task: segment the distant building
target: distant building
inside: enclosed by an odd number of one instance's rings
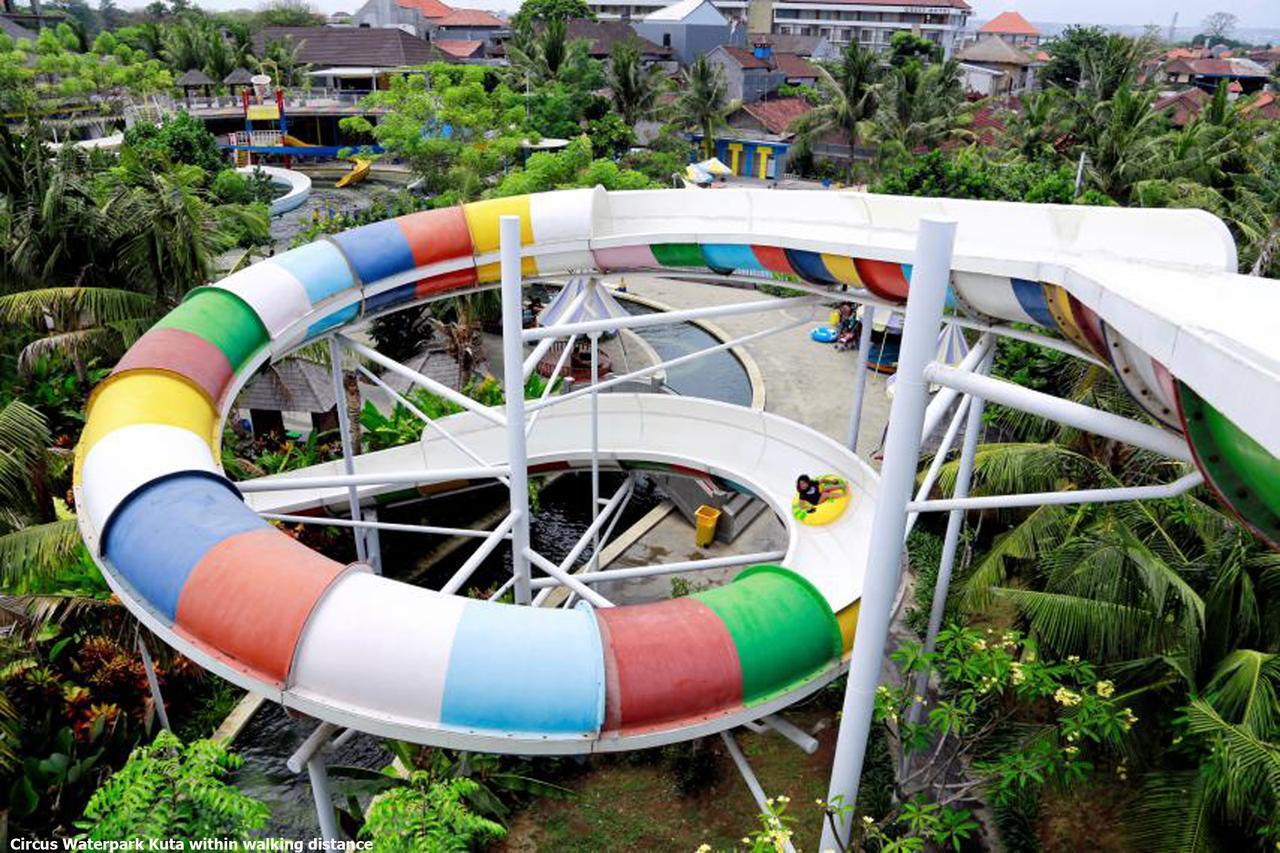
[[[429,29],[430,40],[434,42],[442,40],[465,40],[480,41],[487,45],[493,45],[506,28],[506,23],[489,12],[473,9],[454,9],[442,18],[432,20]]]
[[[749,103],[760,100],[784,83],[796,85],[815,85],[819,75],[817,69],[807,61],[794,54],[776,53],[768,38],[756,36],[751,49],[720,45],[706,55],[709,60],[724,69],[729,98]]]
[[[747,24],[750,32],[825,38],[839,51],[852,42],[877,51],[888,51],[893,33],[913,31],[940,46],[949,58],[958,47],[972,10],[965,0],[714,0],[716,6],[729,20]],[[588,5],[601,19],[640,18],[681,0],[587,0]]]
[[[329,15],[327,25],[335,27],[346,27],[353,26],[353,17],[350,12],[342,11],[337,11]]]
[[[1019,93],[1033,88],[1035,84],[1035,69],[1040,63],[1026,52],[995,35],[987,35],[960,51],[956,56],[961,64],[966,90],[985,96],[1003,96]]]
[[[1180,128],[1184,127],[1198,117],[1206,104],[1210,100],[1210,96],[1200,89],[1195,87],[1165,95],[1155,101],[1152,108],[1157,112],[1166,113],[1174,126]]]
[[[267,27],[253,35],[253,52],[260,54],[267,43],[274,40],[285,40],[298,46],[298,61],[314,67],[308,74],[315,83],[326,88],[341,90],[364,91],[387,87],[390,74],[395,69],[420,65],[447,58],[424,40],[399,29],[366,29],[343,27]]]
[[[812,110],[812,106],[802,98],[779,98],[742,105],[727,117],[728,126],[715,140],[716,156],[730,168],[734,174],[774,180],[787,172],[789,150],[796,135],[791,125],[799,118]]]
[[[798,35],[774,33],[768,35],[775,52],[793,54],[807,60],[825,61],[838,59],[842,50],[825,37],[814,35]],[[754,38],[756,34],[752,34],[748,39]]]
[[[1005,11],[981,26],[977,31],[979,40],[987,36],[995,36],[1011,45],[1027,51],[1034,55],[1034,48],[1038,47],[1042,40],[1042,33],[1023,16],[1015,11]]]
[[[1263,92],[1241,107],[1241,111],[1247,118],[1274,121],[1280,120],[1280,95],[1273,92]]]
[[[398,29],[427,40],[480,40],[492,47],[505,32],[506,23],[489,12],[475,9],[456,9],[438,0],[369,0],[351,17],[354,27],[369,29]]]
[[[1159,72],[1163,83],[1177,85],[1192,85],[1210,92],[1224,79],[1230,84],[1238,84],[1240,93],[1249,94],[1262,90],[1270,80],[1270,72],[1256,61],[1245,57],[1178,59],[1167,62]]]
[[[672,49],[675,58],[683,64],[689,64],[699,55],[706,53],[719,45],[729,43],[731,30],[729,21],[710,0],[681,0],[675,4],[650,13],[639,20],[633,20],[632,28],[638,35],[660,46]]]
[[[659,44],[639,34],[626,22],[619,20],[605,21],[595,21],[588,19],[574,19],[567,22],[566,28],[568,40],[586,39],[588,43],[588,51],[592,57],[603,60],[610,55],[615,44],[621,41],[635,41],[642,58],[646,63],[673,61],[675,53],[672,47]]]

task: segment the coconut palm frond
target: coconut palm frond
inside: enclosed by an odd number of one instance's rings
[[[75,519],[66,519],[44,524],[28,526],[0,536],[0,581],[6,589],[21,587],[32,581],[50,577],[67,564],[81,546],[81,540]]]
[[[1159,626],[1159,616],[1150,609],[1071,594],[997,587],[992,594],[1016,605],[1045,644],[1060,653],[1075,652],[1080,654],[1115,656],[1131,649],[1148,647]]]
[[[1227,814],[1233,818],[1246,819],[1257,814],[1262,803],[1269,803],[1273,810],[1280,799],[1280,746],[1261,739],[1244,726],[1229,724],[1205,699],[1194,699],[1186,711],[1189,731],[1215,742],[1209,773],[1210,795],[1221,802]]]
[[[1009,560],[1029,560],[1061,540],[1065,534],[1073,525],[1079,509],[1058,505],[1042,505],[1034,510],[1020,524],[997,539],[982,559],[965,579],[960,596],[961,607],[970,611],[981,610],[991,603],[993,589],[1008,581]]]
[[[1239,649],[1228,655],[1220,664],[1205,689],[1206,700],[1223,718],[1243,727],[1259,737],[1270,738],[1280,735],[1280,655],[1249,649]]]
[[[111,288],[87,287],[51,287],[13,293],[0,296],[0,322],[13,323],[40,323],[47,317],[79,317],[81,324],[105,324],[132,319],[155,311],[155,300],[151,295]]]
[[[30,490],[32,469],[43,455],[50,440],[50,433],[44,416],[36,409],[19,400],[13,400],[0,409],[0,497],[4,498],[7,505],[12,506],[25,503]]]
[[[1151,774],[1144,782],[1137,812],[1129,821],[1130,835],[1130,849],[1149,851],[1153,853],[1207,853],[1212,849],[1211,820],[1211,802],[1209,797],[1207,780],[1200,772],[1194,770],[1181,772]]]
[[[25,346],[18,355],[18,369],[25,375],[30,374],[43,357],[56,353],[63,354],[73,359],[82,361],[89,356],[115,354],[123,348],[122,339],[116,331],[106,326],[60,332],[36,339]]]
[[[1082,479],[1088,475],[1102,476],[1101,467],[1086,457],[1058,443],[1025,443],[979,444],[974,457],[974,494],[1012,494],[1059,490],[1066,479]],[[938,479],[938,486],[944,494],[952,493],[959,462],[955,460],[942,467]]]

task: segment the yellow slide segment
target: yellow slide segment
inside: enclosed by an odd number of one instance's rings
[[[336,182],[336,188],[343,188],[360,182],[367,177],[371,169],[372,161],[367,159],[357,157],[353,159],[353,169]]]
[[[285,147],[314,147],[311,143],[307,143],[287,133],[282,135],[282,141]]]

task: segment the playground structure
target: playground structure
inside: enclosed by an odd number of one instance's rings
[[[289,133],[286,101],[283,88],[270,89],[270,78],[259,74],[254,79],[253,90],[247,88],[240,94],[245,124],[244,130],[230,133],[225,143],[219,143],[222,148],[232,150],[236,167],[247,167],[255,164],[255,157],[281,156],[285,170],[291,168],[293,158],[338,159],[349,155],[353,146],[327,146],[310,144]],[[369,158],[352,157],[353,169],[337,186],[344,186],[361,181],[368,175],[372,162]],[[381,153],[381,147],[376,146],[358,146],[362,153]],[[271,123],[271,127],[255,128],[254,121]]]
[[[804,744],[776,713],[850,669],[829,800],[855,793],[905,533],[919,512],[950,513],[930,636],[935,635],[965,509],[1166,497],[1208,483],[1256,534],[1280,540],[1280,348],[1272,331],[1280,306],[1276,282],[1236,275],[1235,249],[1222,222],[1201,211],[1104,209],[764,190],[606,192],[591,188],[484,201],[368,225],[286,252],[193,293],[132,348],[92,397],[74,471],[82,535],[114,591],[164,641],[220,676],[324,722],[290,762],[311,772],[323,832],[335,834],[320,749],[338,727],[470,750],[564,754],[639,748],[720,732],[737,760],[731,728],[761,722]],[[599,393],[627,380],[814,321],[833,295],[878,310],[907,308],[883,471],[878,476],[855,455],[872,319],[863,322],[848,440],[842,445],[785,418],[721,404],[660,395]],[[560,395],[530,401],[510,392],[501,411],[481,405],[342,335],[344,326],[413,304],[495,286],[503,289],[504,374],[517,390],[556,339],[597,341],[604,330],[809,307],[811,315]],[[219,471],[218,438],[238,391],[260,365],[322,337],[328,340],[337,384],[344,350],[445,396],[468,411],[426,424],[420,444],[354,455],[341,405],[342,461],[235,485]],[[601,467],[689,472],[765,499],[788,528],[786,551],[617,570],[573,569],[590,544],[604,542],[630,493],[630,480],[607,500],[597,493]],[[1168,485],[1016,496],[966,496],[985,400],[1009,405],[1199,466]],[[521,275],[659,270],[670,276],[772,272],[798,277],[809,296],[603,320],[577,321],[572,309],[547,328],[521,329]],[[510,486],[511,512],[489,532],[397,524],[426,534],[472,536],[480,545],[440,592],[412,587],[374,573],[377,502],[415,490],[490,478]],[[1159,426],[1132,421],[988,377],[995,336],[1023,339],[1110,367]],[[568,468],[591,469],[593,522],[568,556],[555,564],[529,547],[528,475]],[[601,580],[750,565],[727,585],[673,601],[615,607],[592,587]],[[827,525],[802,525],[790,513],[795,475],[802,472],[834,475],[849,482],[850,507]],[[353,527],[360,563],[342,567],[270,527],[268,519]],[[510,541],[512,606],[455,596],[487,554]],[[947,321],[982,333],[957,367],[932,363],[947,298],[960,307]],[[966,422],[959,477],[951,498],[928,498],[942,462]],[[942,448],[918,490],[915,481],[920,442],[950,417]],[[570,591],[566,607],[540,607],[554,588]]]

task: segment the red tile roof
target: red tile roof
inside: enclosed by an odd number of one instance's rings
[[[819,76],[815,67],[797,54],[773,52],[771,60],[760,59],[749,49],[725,45],[721,49],[743,69],[752,69],[775,70],[785,74],[788,78],[802,78],[815,79]]]
[[[1245,78],[1265,78],[1269,76],[1264,68],[1251,60],[1235,58],[1236,59],[1206,59],[1176,60],[1168,64],[1166,71],[1172,73],[1189,73],[1197,76]]]
[[[762,124],[773,134],[783,135],[790,132],[790,126],[795,120],[811,111],[813,107],[804,98],[781,98],[776,100],[760,101],[743,105],[742,109]]]
[[[498,28],[506,25],[503,21],[486,11],[474,9],[453,9],[445,17],[432,21],[436,26],[447,27],[493,27]]]
[[[1029,22],[1026,18],[1016,11],[1007,11],[998,15],[978,29],[978,33],[985,33],[1009,35],[1041,36],[1040,31]]]
[[[476,57],[484,43],[479,40],[460,40],[438,39],[431,42],[432,46],[444,53],[456,58],[463,59]]]
[[[1280,97],[1274,93],[1266,92],[1260,94],[1241,108],[1241,113],[1247,116],[1273,120],[1280,120]]]
[[[816,67],[798,55],[787,53],[774,53],[773,58],[775,67],[790,79],[800,78],[805,79],[815,79],[819,76]]]
[[[1172,124],[1177,127],[1183,127],[1199,115],[1210,96],[1198,88],[1192,88],[1160,98],[1153,105],[1153,109],[1157,112],[1168,112]]]
[[[454,9],[439,0],[396,0],[397,4],[403,8],[416,9],[426,18],[431,19],[442,18],[451,13]]]

